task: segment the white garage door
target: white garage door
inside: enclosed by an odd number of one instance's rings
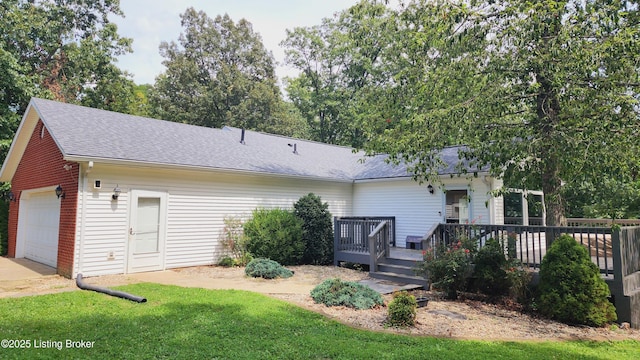
[[[60,209],[60,201],[52,190],[45,192],[33,194],[27,199],[26,220],[24,228],[25,234],[25,257],[30,259],[53,267],[57,267],[58,242]]]

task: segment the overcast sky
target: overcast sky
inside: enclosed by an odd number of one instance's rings
[[[284,50],[278,45],[286,36],[285,30],[297,27],[319,25],[322,18],[331,17],[336,13],[357,3],[357,0],[190,0],[186,1],[166,0],[121,0],[120,6],[126,17],[110,17],[112,21],[117,24],[119,35],[133,39],[133,53],[119,58],[118,67],[132,73],[137,84],[153,84],[157,75],[164,71],[163,59],[159,54],[159,45],[161,41],[176,41],[182,30],[179,16],[189,7],[204,11],[211,19],[226,13],[237,23],[239,19],[244,18],[253,24],[253,30],[261,35],[265,47],[272,52],[278,64],[275,72],[280,82],[284,76],[295,76],[297,72],[284,65]]]

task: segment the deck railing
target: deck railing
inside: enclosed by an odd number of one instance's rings
[[[508,256],[518,260],[532,268],[539,268],[547,249],[556,238],[563,234],[567,234],[586,247],[593,261],[605,276],[613,275],[612,227],[557,227],[510,225],[478,225],[456,224],[441,224],[428,237],[423,238],[423,249],[434,249],[440,245],[450,245],[453,241],[457,241],[463,236],[478,241],[478,247],[482,247],[490,237],[502,241]]]
[[[386,240],[390,246],[395,246],[395,217],[336,217],[334,220],[334,264],[337,265],[340,261],[366,264],[370,264],[369,249],[369,236],[372,232],[381,222],[385,222]]]
[[[440,224],[423,238],[423,249],[429,251],[442,244],[448,245],[464,236],[477,240],[480,248],[490,238],[503,240],[506,254],[533,268],[539,268],[546,251],[554,240],[562,234],[568,234],[587,249],[593,262],[597,265],[609,287],[619,321],[629,322],[633,328],[640,328],[640,309],[636,306],[640,301],[640,226],[619,228],[587,226],[577,227],[547,227],[541,226]]]
[[[374,272],[378,271],[378,262],[384,257],[389,257],[390,248],[389,233],[390,221],[380,221],[378,225],[368,235],[368,240],[370,252],[370,272]]]
[[[610,227],[614,224],[622,226],[640,226],[640,219],[614,219],[616,220],[608,219],[579,218],[567,218],[567,226],[588,227]]]

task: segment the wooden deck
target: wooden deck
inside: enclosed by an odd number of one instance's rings
[[[422,239],[422,248],[432,249],[436,246],[447,246],[463,237],[477,241],[480,248],[491,238],[503,241],[506,255],[519,260],[525,265],[535,270],[539,269],[549,244],[558,237],[564,234],[571,236],[587,249],[594,264],[598,266],[610,289],[619,320],[630,322],[634,328],[640,328],[640,310],[634,305],[640,303],[640,226],[616,228],[608,227],[557,227],[510,225],[435,224]],[[422,251],[395,247],[395,222],[393,218],[376,219],[372,218],[355,219],[336,218],[334,224],[334,264],[341,262],[351,262],[369,265],[371,277],[388,278],[410,281],[419,280],[414,276],[410,279],[415,262],[423,259]]]
[[[408,249],[396,247],[390,247],[390,257],[396,259],[406,260],[413,261],[422,261],[423,259],[422,250],[418,250]]]

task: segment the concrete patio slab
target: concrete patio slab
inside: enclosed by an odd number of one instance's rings
[[[385,280],[377,279],[364,279],[358,282],[365,285],[370,287],[381,294],[387,294],[395,292],[395,291],[412,290],[423,288],[423,285],[409,284],[401,284]]]

